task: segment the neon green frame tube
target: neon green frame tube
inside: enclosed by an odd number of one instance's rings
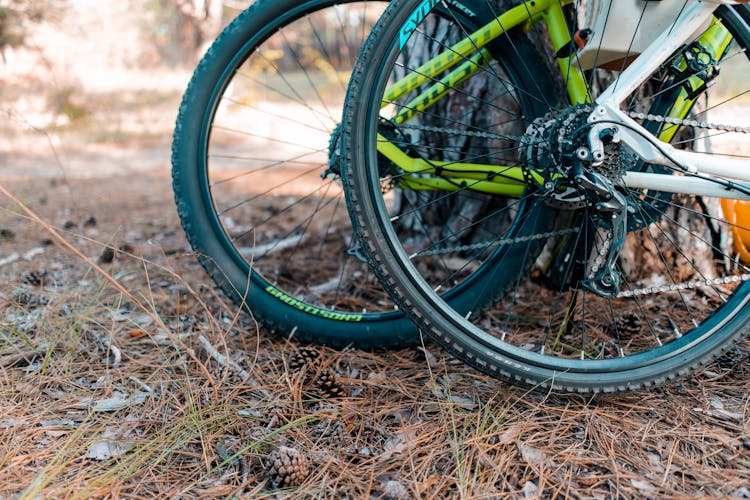
[[[571,44],[571,37],[562,7],[573,0],[530,0],[505,12],[445,51],[439,54],[387,89],[383,98],[383,107],[432,80],[434,84],[409,102],[391,119],[395,123],[405,123],[419,113],[424,111],[448,94],[453,87],[467,80],[493,59],[491,55],[484,47],[493,40],[512,29],[540,21],[545,23],[553,47],[556,52]],[[378,134],[377,150],[407,174],[398,180],[401,187],[419,190],[448,190],[469,189],[486,193],[516,196],[522,195],[526,184],[522,167],[428,160],[411,157],[386,138]],[[558,65],[565,81],[569,99],[572,104],[581,104],[591,101],[585,76],[573,56],[558,58]],[[719,59],[723,56],[732,40],[731,36],[721,24],[715,23],[697,40]],[[694,100],[689,100],[687,91],[683,90],[667,116],[685,118],[694,104]],[[665,127],[660,134],[660,139],[669,142],[678,127]],[[544,181],[543,176],[532,170],[526,170],[538,184]],[[703,84],[700,78],[693,77],[689,83],[696,88]],[[462,61],[459,66],[438,80],[437,76]]]
[[[450,179],[440,178],[427,178],[406,176],[399,180],[399,187],[415,190],[430,191],[463,191],[468,189],[474,191],[490,194],[521,197],[526,189],[526,184],[502,184],[493,182],[469,179],[454,178]]]
[[[731,35],[725,27],[715,20],[711,27],[696,40],[699,43],[718,61],[724,57],[733,39]],[[682,119],[686,118],[697,100],[688,98],[688,92],[683,88],[672,107],[666,115],[670,117]],[[668,125],[663,128],[659,134],[659,139],[664,142],[670,142],[679,129],[679,125]],[[692,89],[696,89],[705,83],[701,78],[694,76],[687,80]]]
[[[465,61],[412,100],[391,120],[395,123],[404,123],[440,100],[455,86],[467,80],[492,59],[490,53],[483,47],[512,28],[543,20],[546,24],[555,51],[572,43],[562,7],[572,0],[533,0],[515,7],[497,17],[472,34],[424,64],[386,90],[381,106],[385,106],[431,80],[461,61]],[[413,189],[458,190],[457,185],[470,186],[472,190],[505,195],[519,195],[523,192],[524,180],[522,168],[517,166],[496,166],[479,164],[433,161],[411,158],[383,136],[378,135],[378,151],[406,173],[435,174],[440,169],[440,175],[451,179],[419,177],[404,177],[400,181],[404,186]],[[588,100],[588,94],[583,73],[568,57],[559,59],[560,69],[565,72],[569,98],[579,104]],[[542,182],[541,175],[531,174],[538,182]]]
[[[475,55],[433,85],[426,91],[415,98],[404,107],[392,120],[396,123],[404,123],[410,119],[419,112],[424,111],[444,96],[455,86],[467,80],[492,59],[490,54],[486,49],[482,49],[479,53]]]
[[[422,85],[429,80],[462,60],[466,60],[470,55],[476,52],[509,29],[522,25],[539,16],[553,4],[557,4],[557,0],[531,0],[512,8],[488,23],[468,37],[458,42],[448,49],[424,64],[388,89],[383,96],[384,105],[401,97]]]

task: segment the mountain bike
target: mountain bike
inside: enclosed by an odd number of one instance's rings
[[[347,84],[362,42],[388,3],[384,1],[322,0],[259,0],[239,15],[219,36],[198,65],[183,98],[175,129],[172,154],[173,188],[180,218],[188,239],[201,264],[218,286],[269,330],[304,341],[339,347],[350,345],[365,348],[402,346],[419,342],[418,330],[400,313],[369,270],[351,229],[340,180],[339,124]],[[471,282],[450,291],[447,298],[459,311],[478,302]],[[452,15],[440,6],[435,12],[439,16]],[[530,113],[543,113],[543,108],[527,106]],[[476,29],[480,27],[469,18],[466,23]]]
[[[724,1],[636,1],[637,15],[624,16],[611,1],[589,2],[588,12],[574,0],[529,0],[507,9],[490,0],[394,0],[374,27],[354,70],[344,110],[343,173],[348,206],[356,234],[387,292],[418,327],[459,359],[499,379],[543,390],[579,393],[621,392],[649,387],[691,372],[725,352],[749,330],[750,271],[745,251],[750,227],[736,209],[750,199],[750,53],[750,8]],[[492,299],[457,311],[439,295],[472,281],[476,295]],[[536,33],[558,60],[553,72],[522,41]],[[466,25],[466,15],[481,18],[479,30]],[[552,85],[565,93],[563,103],[555,92],[539,91]],[[623,22],[632,21],[634,31],[622,30]],[[435,15],[438,6],[455,15]]]

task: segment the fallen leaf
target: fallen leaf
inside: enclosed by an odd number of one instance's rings
[[[439,475],[433,474],[423,481],[417,483],[416,486],[418,497],[421,497],[425,496],[425,492],[433,487],[434,485],[439,483],[441,479]]]
[[[693,408],[694,411],[701,413],[724,420],[728,420],[743,421],[744,417],[744,413],[735,412],[731,412],[723,408],[723,404],[719,409],[705,409],[698,407]]]
[[[383,496],[386,498],[390,498],[396,500],[406,499],[410,497],[408,490],[399,482],[394,480],[388,480],[383,485]]]
[[[135,392],[131,397],[128,397],[126,393],[115,391],[113,396],[107,399],[99,400],[94,404],[93,411],[107,412],[112,411],[116,411],[125,407],[143,403],[148,398],[148,393],[140,391]]]
[[[601,477],[597,476],[576,476],[576,481],[580,484],[584,486],[589,487],[596,485],[606,480]]]
[[[105,460],[122,455],[128,451],[133,447],[133,443],[115,441],[113,440],[103,440],[93,444],[90,448],[88,453],[87,458],[100,461]]]
[[[401,455],[404,451],[408,449],[415,436],[414,430],[407,430],[398,432],[384,443],[384,452],[377,458],[382,461],[387,460],[395,456]]]
[[[5,429],[12,428],[18,426],[28,426],[29,423],[27,419],[26,419],[8,417],[0,421],[0,429]]]
[[[380,371],[378,372],[370,372],[368,375],[367,380],[375,384],[379,384],[383,383],[386,379],[387,375],[386,375],[385,371]]]
[[[152,316],[148,314],[144,313],[139,313],[132,317],[132,322],[137,326],[143,329],[144,328],[149,326],[153,324],[154,320]]]
[[[648,491],[656,489],[654,485],[649,482],[645,480],[637,480],[631,479],[630,481],[632,485],[640,491]]]
[[[530,465],[539,465],[543,463],[545,459],[544,453],[540,450],[531,446],[527,445],[520,441],[516,441],[516,444],[520,452],[523,459]]]
[[[137,329],[135,330],[131,330],[128,334],[130,338],[138,339],[139,338],[145,337],[149,335],[149,332],[143,330]]]
[[[518,425],[513,425],[507,429],[502,433],[498,436],[497,441],[500,444],[510,444],[514,442],[518,437],[520,433],[520,429]]]
[[[129,320],[132,316],[132,312],[126,309],[120,309],[111,311],[112,319],[115,321],[120,322]]]
[[[532,481],[527,481],[523,487],[524,498],[532,498],[537,497],[538,493],[538,488],[536,484]]]
[[[78,424],[73,420],[69,419],[53,419],[55,420],[42,421],[41,425],[45,430],[45,435],[52,437],[58,437],[66,434],[77,427]]]
[[[470,398],[463,397],[455,395],[450,395],[451,402],[456,404],[460,407],[467,410],[474,410],[479,407],[476,402]]]

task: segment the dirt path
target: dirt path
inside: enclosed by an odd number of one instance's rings
[[[5,199],[0,202],[0,260],[17,253],[17,258],[0,266],[0,450],[0,496],[42,493],[46,496],[226,496],[240,492],[252,497],[269,490],[268,454],[282,445],[298,450],[308,464],[309,475],[290,496],[466,497],[491,496],[609,498],[613,497],[750,496],[750,363],[748,343],[684,382],[650,392],[595,401],[532,394],[496,382],[442,356],[432,347],[388,353],[340,352],[322,349],[313,371],[329,368],[346,397],[325,401],[319,384],[287,369],[296,346],[257,329],[249,316],[239,314],[217,293],[187,250],[171,199],[165,146],[64,156],[65,177],[52,162],[25,153],[11,159],[0,180],[86,255],[98,260],[126,289],[159,315],[205,365],[212,379],[179,346],[84,263],[62,250],[40,227],[24,219]],[[250,379],[210,359],[206,345],[232,358]],[[110,263],[102,254],[104,243],[121,249]]]

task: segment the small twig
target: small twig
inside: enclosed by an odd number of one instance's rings
[[[20,256],[17,252],[14,252],[6,258],[0,259],[0,266],[3,266],[14,262],[18,260],[19,260]]]
[[[92,330],[89,331],[98,347],[108,354],[108,356],[111,360],[110,364],[114,366],[120,364],[122,357],[121,350],[111,341],[109,337]]]
[[[250,470],[249,471],[249,466],[246,455],[245,456],[240,457],[241,483],[243,487],[248,483]]]
[[[9,367],[29,366],[38,359],[45,356],[51,345],[47,343],[45,343],[35,347],[33,345],[29,351],[21,352],[4,356],[0,358],[0,367],[11,368]]]
[[[341,285],[341,277],[337,276],[321,284],[310,287],[311,292],[317,295],[324,295],[328,293],[332,292],[338,289]]]
[[[129,376],[128,378],[141,388],[144,391],[149,393],[153,393],[153,388],[135,376]]]
[[[271,395],[268,391],[262,388],[260,383],[255,380],[250,373],[237,363],[221,353],[201,334],[198,338],[205,352],[213,359],[222,366],[231,370],[239,375],[243,383],[248,383],[252,385],[257,386],[256,391],[265,397],[270,399]]]
[[[278,251],[283,250],[297,246],[309,239],[309,234],[297,234],[279,240],[264,244],[258,245],[253,247],[241,248],[240,251],[243,255],[257,259],[264,257],[272,251]]]

